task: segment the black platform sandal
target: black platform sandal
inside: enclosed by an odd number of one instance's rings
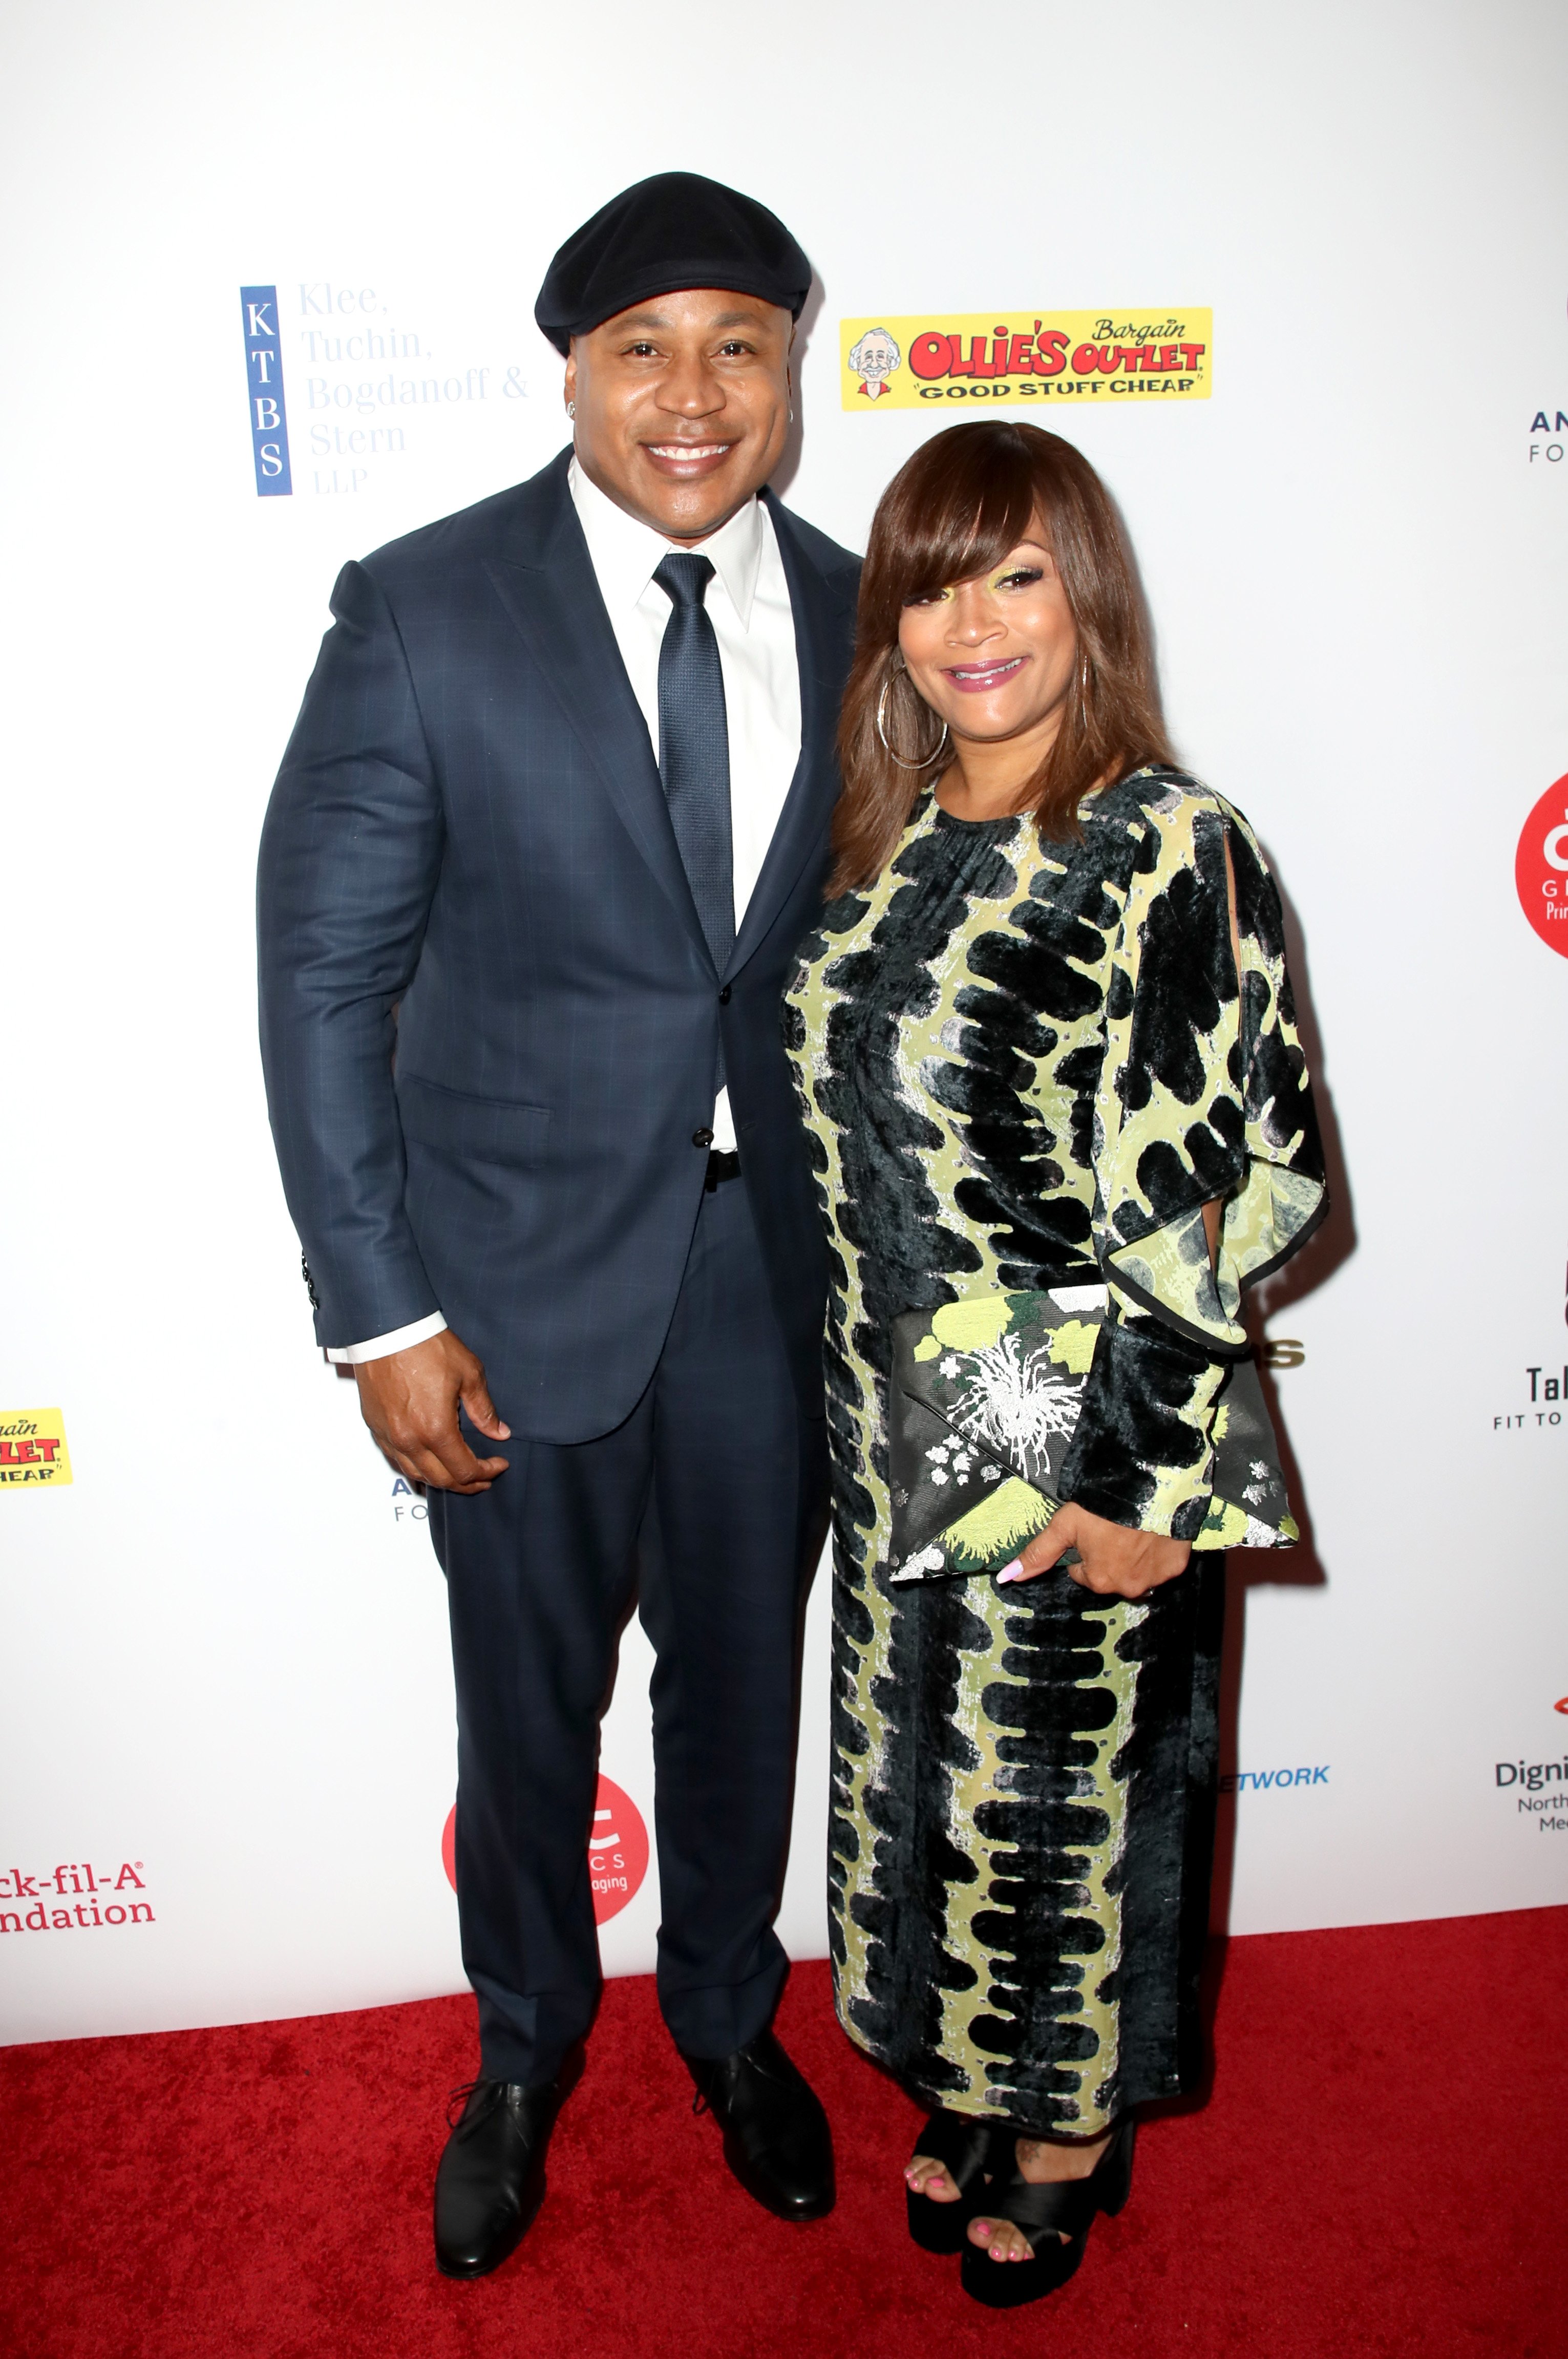
[[[930,2115],[915,2143],[914,2154],[940,2162],[958,2192],[957,2200],[941,2203],[906,2186],[909,2231],[913,2241],[926,2252],[948,2256],[962,2250],[969,2220],[974,2216],[983,2196],[995,2125],[990,2121],[939,2110]]]
[[[1082,2260],[1095,2214],[1116,2215],[1127,2202],[1130,2186],[1136,2124],[1128,2117],[1118,2126],[1092,2174],[1082,2180],[1046,2183],[1027,2182],[1016,2167],[996,2199],[972,2203],[969,2214],[1006,2220],[1022,2230],[1035,2257],[1026,2261],[993,2261],[987,2249],[965,2241],[961,2267],[962,2288],[978,2303],[999,2309],[1026,2305],[1059,2288],[1073,2276]]]

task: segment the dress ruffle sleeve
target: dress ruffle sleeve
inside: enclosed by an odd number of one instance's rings
[[[1106,1049],[1094,1125],[1094,1245],[1111,1301],[1062,1484],[1062,1495],[1115,1521],[1198,1541],[1208,1517],[1216,1418],[1229,1369],[1251,1351],[1241,1319],[1242,1291],[1284,1264],[1304,1243],[1327,1210],[1322,1148],[1286,967],[1279,897],[1247,822],[1216,795],[1179,782],[1141,815],[1144,836],[1127,893],[1106,996]],[[1225,1205],[1215,1266],[1210,1261],[1202,1206],[1218,1197]],[[1227,876],[1226,847],[1235,881],[1235,936]]]

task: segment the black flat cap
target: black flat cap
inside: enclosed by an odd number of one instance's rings
[[[560,351],[566,353],[572,335],[585,332],[623,310],[654,296],[689,288],[724,288],[763,299],[799,317],[811,284],[811,264],[783,223],[768,209],[740,192],[693,173],[671,172],[651,177],[615,196],[561,246],[549,267],[536,306],[536,323]]]

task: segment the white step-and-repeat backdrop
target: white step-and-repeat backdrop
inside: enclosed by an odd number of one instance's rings
[[[1078,440],[1124,504],[1145,572],[1178,745],[1260,828],[1288,896],[1337,1186],[1335,1219],[1267,1306],[1274,1384],[1311,1540],[1293,1560],[1236,1560],[1223,1908],[1240,1932],[1522,1908],[1568,1897],[1568,1631],[1562,1522],[1568,1454],[1568,286],[1561,109],[1568,26],[1523,0],[1327,0],[1305,14],[1224,1],[849,7],[815,0],[682,22],[615,0],[565,12],[535,0],[280,0],[263,16],[183,0],[18,9],[5,95],[5,717],[3,1312],[0,1332],[0,2035],[15,2039],[280,2016],[441,1993],[462,1983],[443,1846],[455,1753],[443,1602],[422,1513],[362,1432],[354,1391],[317,1353],[269,1146],[255,1039],[251,895],[258,825],[343,560],[534,472],[564,440],[560,362],[531,325],[533,293],[557,242],[621,185],[678,165],[739,183],[783,213],[815,259],[786,495],[812,521],[860,546],[879,487],[937,425],[1003,408]],[[609,1971],[646,1970],[657,1923],[644,1643],[633,1627],[606,1730],[594,1862]],[[796,1955],[824,1952],[825,1619],[821,1583],[811,1617],[797,1826],[783,1928]]]

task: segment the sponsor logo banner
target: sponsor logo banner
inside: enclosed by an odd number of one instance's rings
[[[355,495],[373,481],[386,484],[385,462],[402,462],[421,441],[429,451],[430,428],[530,397],[522,365],[495,352],[487,364],[453,356],[441,330],[413,317],[388,289],[324,278],[296,281],[283,291],[283,313],[295,398],[295,424],[301,454],[301,489],[319,496]],[[278,316],[277,304],[263,308],[268,320]]]
[[[1566,773],[1544,792],[1525,822],[1516,853],[1516,885],[1520,904],[1530,925],[1549,948],[1568,958],[1568,777]]]
[[[428,1504],[402,1476],[397,1476],[391,1487],[392,1509],[395,1521],[408,1529],[420,1528],[428,1526]]]
[[[1568,1784],[1568,1760],[1562,1759],[1541,1763],[1530,1763],[1521,1760],[1496,1763],[1494,1772],[1497,1787],[1505,1788],[1517,1785],[1529,1793],[1538,1793],[1547,1787]]]
[[[111,1930],[156,1922],[152,1905],[146,1897],[144,1862],[122,1862],[116,1874],[113,1868],[95,1868],[89,1863],[60,1863],[49,1870],[26,1872],[12,1864],[0,1874],[0,1935],[82,1930]]]
[[[1027,309],[1008,313],[885,315],[841,321],[842,404],[850,413],[976,400],[1043,403],[1065,399],[1126,405],[1141,401],[1207,398],[1212,387],[1212,311],[1208,309],[1048,311]]]
[[[248,404],[257,496],[292,495],[292,484],[282,372],[276,285],[242,286],[240,294],[245,345]]]
[[[588,1861],[596,1923],[604,1924],[626,1908],[645,1882],[649,1862],[649,1841],[644,1818],[628,1795],[612,1780],[599,1777],[593,1823],[588,1843]],[[455,1864],[456,1811],[455,1805],[444,1824],[441,1847],[442,1861],[449,1882],[456,1888]]]
[[[1515,1412],[1505,1412],[1493,1415],[1494,1430],[1526,1430],[1532,1421],[1536,1428],[1562,1428],[1564,1403],[1568,1403],[1568,1364],[1563,1364],[1561,1375],[1546,1372],[1541,1364],[1532,1364],[1524,1369],[1531,1408]]]
[[[596,1922],[602,1924],[620,1912],[632,1900],[647,1875],[650,1845],[644,1819],[628,1795],[614,1782],[601,1776],[598,1782],[593,1824],[589,1842],[589,1864]]]
[[[60,1487],[72,1484],[72,1476],[61,1411],[57,1407],[0,1411],[0,1486]]]
[[[1531,421],[1528,460],[1532,466],[1540,462],[1549,465],[1560,465],[1563,461],[1568,433],[1568,415],[1560,408],[1555,410],[1555,423],[1547,409],[1537,410]]]
[[[1310,1765],[1272,1770],[1243,1771],[1223,1775],[1220,1780],[1220,1791],[1225,1794],[1262,1791],[1312,1785],[1326,1785],[1329,1781],[1331,1765]]]
[[[1515,1811],[1541,1832],[1568,1832],[1568,1757],[1539,1763],[1523,1758],[1494,1764],[1495,1787],[1512,1800]]]

